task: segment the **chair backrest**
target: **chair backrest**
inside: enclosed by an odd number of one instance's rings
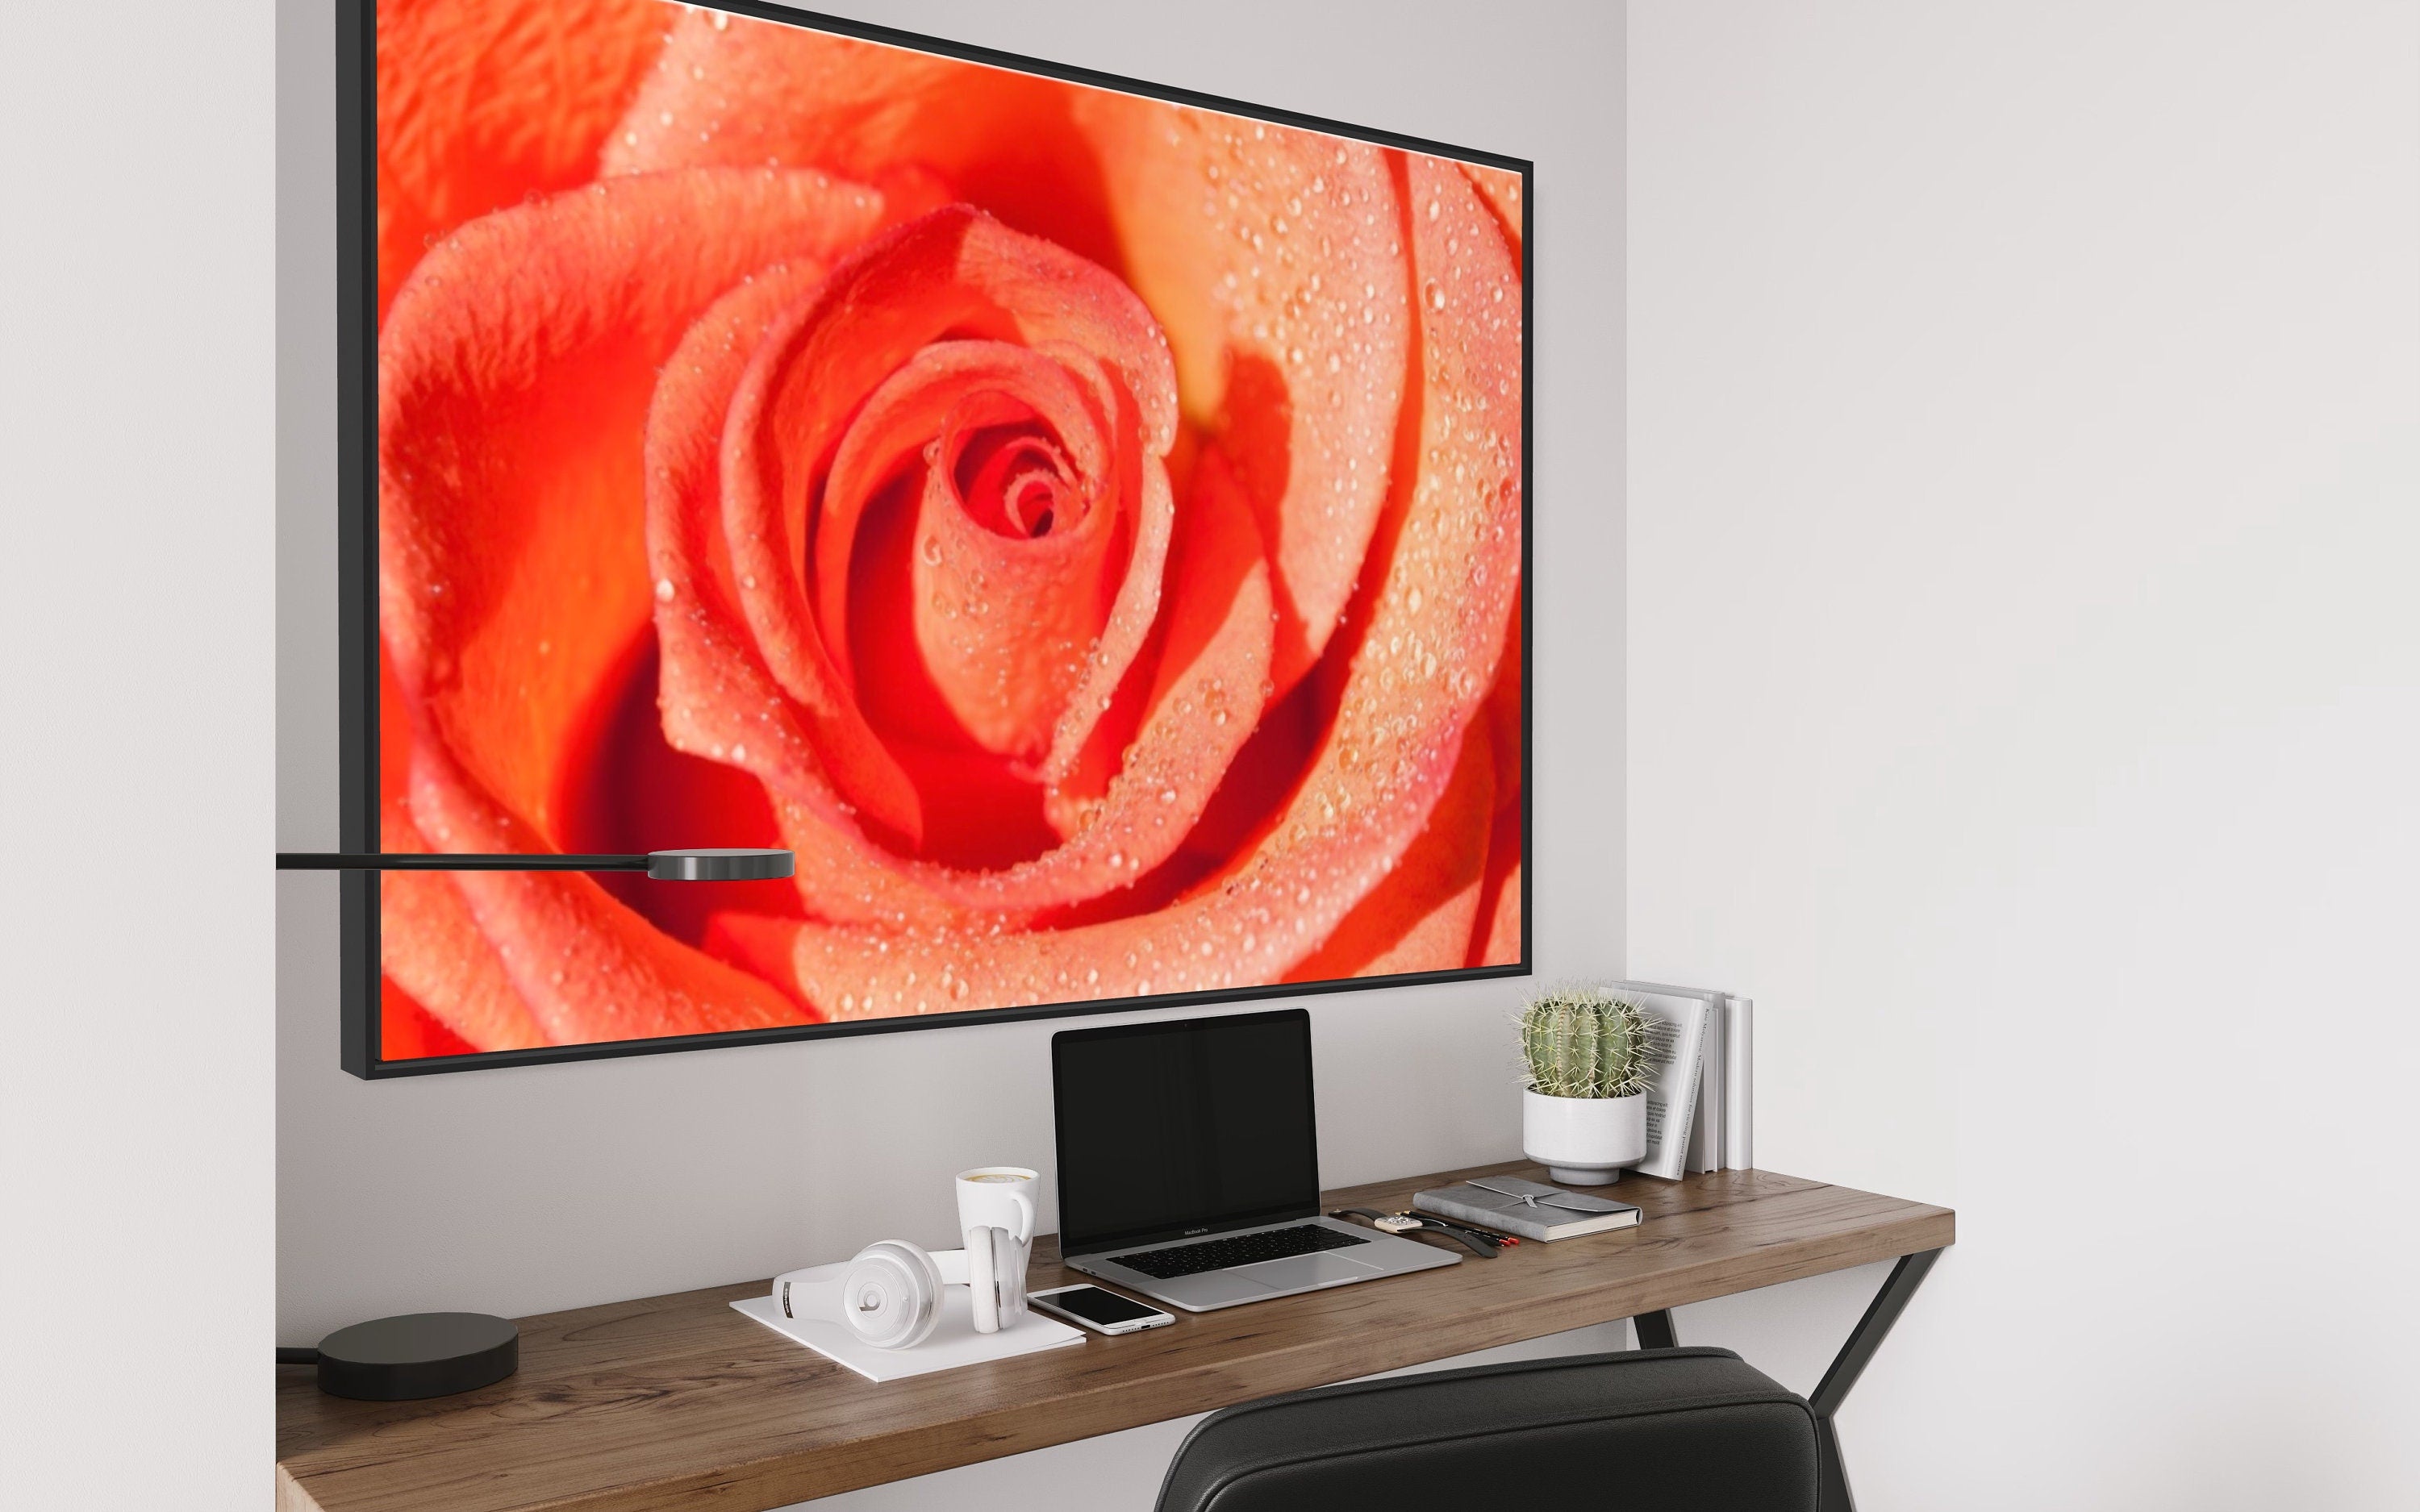
[[[1689,1348],[1558,1358],[1392,1378],[1272,1397],[1215,1412],[1195,1427],[1172,1460],[1157,1502],[1158,1512],[1401,1512],[1404,1506],[1559,1506],[1625,1512],[1815,1512],[1818,1493],[1816,1426],[1808,1405],[1725,1350]]]

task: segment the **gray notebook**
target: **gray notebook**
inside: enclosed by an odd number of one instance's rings
[[[1542,1242],[1630,1227],[1638,1224],[1644,1215],[1638,1207],[1514,1178],[1497,1176],[1417,1193],[1412,1203],[1416,1210]]]

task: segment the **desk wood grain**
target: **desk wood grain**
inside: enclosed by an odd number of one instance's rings
[[[1955,1219],[1950,1211],[1757,1170],[1703,1175],[1670,1184],[1635,1178],[1611,1190],[1647,1211],[1634,1230],[1513,1248],[1496,1258],[1201,1315],[1182,1315],[1167,1328],[890,1383],[873,1384],[733,1311],[727,1303],[766,1290],[762,1280],[522,1319],[519,1374],[482,1391],[417,1403],[351,1403],[318,1393],[307,1367],[278,1370],[278,1501],[281,1512],[622,1512],[699,1506],[751,1512],[1841,1269],[1951,1243]],[[1517,1162],[1327,1193],[1326,1207],[1405,1208],[1414,1190],[1480,1174],[1544,1174]],[[1038,1288],[1084,1279],[1059,1265],[1054,1235],[1037,1240],[1030,1284]]]

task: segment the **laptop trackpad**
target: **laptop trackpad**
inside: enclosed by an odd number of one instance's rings
[[[1376,1273],[1378,1269],[1329,1253],[1316,1253],[1242,1266],[1227,1273],[1279,1290],[1292,1290],[1320,1287],[1368,1278]]]
[[[1249,1272],[1229,1270],[1198,1273],[1160,1284],[1162,1290],[1155,1291],[1148,1287],[1137,1287],[1148,1295],[1156,1295],[1193,1310],[1265,1298],[1269,1289],[1249,1279]]]

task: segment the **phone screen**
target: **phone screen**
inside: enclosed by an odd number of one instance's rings
[[[1113,1325],[1159,1316],[1159,1310],[1134,1302],[1100,1288],[1084,1286],[1048,1295],[1034,1300],[1102,1325]]]

